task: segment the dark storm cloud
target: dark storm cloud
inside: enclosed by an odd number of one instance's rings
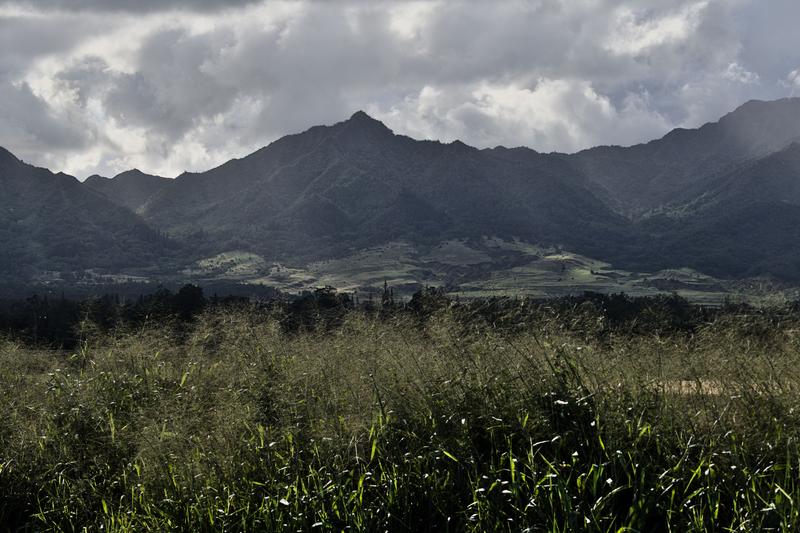
[[[91,140],[91,135],[76,123],[72,123],[67,117],[54,114],[48,103],[33,94],[29,86],[23,83],[13,85],[0,83],[0,146],[13,146],[24,156],[29,156],[45,147],[49,150],[62,151],[72,149],[85,149]]]
[[[345,118],[356,109],[365,109],[404,134],[450,140],[457,138],[481,146],[526,144],[541,150],[575,150],[598,143],[630,144],[658,136],[676,126],[695,126],[714,119],[750,98],[774,98],[800,91],[800,62],[794,52],[800,43],[794,28],[800,9],[794,0],[774,0],[768,9],[754,0],[536,0],[513,2],[146,2],[46,0],[25,5],[0,3],[0,92],[18,107],[0,114],[0,145],[51,156],[48,162],[84,175],[96,171],[110,173],[132,166],[167,174],[203,169],[258,147],[283,134]]]
[[[43,55],[69,50],[86,38],[86,32],[94,28],[89,24],[79,21],[66,27],[60,20],[41,18],[0,17],[0,81],[6,78],[16,76],[30,66],[31,61]]]
[[[0,0],[0,6],[5,6],[29,8],[44,11],[50,10],[67,11],[114,12],[129,12],[136,13],[168,10],[172,9],[210,11],[232,8],[253,3],[258,0],[34,0]]]
[[[173,137],[181,136],[200,118],[226,111],[237,92],[237,88],[222,78],[205,71],[203,66],[217,63],[229,39],[224,34],[192,36],[178,29],[157,33],[144,42],[138,55],[137,72],[117,76],[113,87],[107,96],[107,106],[112,115],[119,120],[146,127],[153,127]]]

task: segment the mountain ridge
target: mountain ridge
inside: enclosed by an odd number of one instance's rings
[[[111,178],[95,175],[90,176],[83,182],[84,186],[103,194],[115,203],[136,212],[143,208],[147,201],[169,182],[169,178],[147,174],[137,169],[132,169],[118,174]]]
[[[69,273],[95,268],[119,271],[128,268],[148,268],[168,255],[173,246],[134,214],[107,199],[104,195],[88,189],[72,176],[29,165],[14,157],[9,158],[0,152],[0,181],[3,185],[3,195],[0,199],[0,242],[5,252],[0,259],[0,270],[5,281],[12,279],[34,279],[49,271]]]
[[[414,194],[440,213],[433,219],[451,221],[447,228],[438,229],[448,236],[473,236],[484,231],[519,232],[520,237],[575,240],[575,236],[561,230],[554,218],[567,218],[567,212],[583,206],[577,216],[590,232],[592,223],[609,230],[621,231],[617,218],[583,189],[583,180],[570,174],[570,168],[551,156],[530,151],[525,153],[484,151],[458,143],[445,144],[437,141],[419,141],[393,133],[389,128],[360,111],[349,119],[329,126],[314,127],[300,134],[285,137],[244,158],[230,161],[205,173],[183,175],[157,194],[142,213],[145,219],[176,234],[189,228],[212,232],[221,228],[243,241],[253,240],[241,226],[255,227],[260,235],[269,234],[278,258],[285,257],[279,247],[319,249],[323,255],[332,252],[322,232],[331,225],[309,220],[315,205],[351,232],[356,245],[377,244],[381,233],[397,237],[403,228],[388,223],[387,211],[398,212],[395,201],[405,202]],[[564,205],[558,197],[571,197],[571,206]],[[414,224],[405,219],[407,227],[413,234]],[[530,199],[528,206],[521,202],[521,197]]]
[[[715,121],[694,129],[675,128],[660,138],[628,147],[612,146],[601,146],[562,156],[569,161],[607,193],[607,197],[614,199],[614,208],[623,213],[636,216],[663,205],[686,200],[680,196],[687,186],[697,186],[697,180],[712,179],[748,161],[768,155],[800,140],[800,98],[786,98],[768,102],[752,99]]]
[[[150,175],[133,168],[112,178],[93,176],[81,183],[73,177],[31,167],[0,147],[0,182],[14,184],[0,201],[0,245],[11,243],[16,257],[42,271],[48,268],[80,270],[100,265],[109,272],[142,269],[178,277],[182,265],[237,250],[274,262],[301,266],[404,242],[428,248],[442,242],[475,242],[495,238],[566,250],[639,271],[689,267],[725,278],[770,275],[800,282],[800,235],[791,229],[800,222],[800,98],[790,98],[771,102],[749,101],[716,121],[694,129],[676,129],[658,139],[629,147],[601,146],[570,154],[538,152],[527,147],[478,149],[457,141],[416,140],[396,133],[361,110],[344,120],[282,137],[244,157],[232,159],[205,172],[184,173],[173,179]],[[17,213],[27,205],[42,210],[51,205],[60,216],[41,215],[20,226]],[[46,238],[73,243],[54,252]],[[119,261],[108,261],[106,247],[119,255]],[[75,258],[64,257],[71,245]]]

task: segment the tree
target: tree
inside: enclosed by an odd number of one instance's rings
[[[190,319],[203,310],[206,304],[202,288],[192,284],[186,284],[178,291],[173,300],[176,312],[184,319]]]

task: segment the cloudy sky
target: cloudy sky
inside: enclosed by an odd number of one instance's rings
[[[656,138],[676,126],[693,127],[717,118],[747,100],[800,96],[800,3],[796,0],[550,0],[377,2],[205,0],[38,0],[29,3],[0,1],[0,144],[29,162],[85,178],[94,172],[109,176],[133,167],[171,177],[185,170],[203,170],[252,151],[285,134],[301,131],[312,125],[338,122],[361,108],[399,132],[418,138],[460,140],[479,147],[526,145],[541,151],[572,151],[598,144],[630,144]]]

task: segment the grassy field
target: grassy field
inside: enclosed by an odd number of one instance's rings
[[[796,531],[800,525],[800,324],[757,316],[723,316],[688,333],[600,333],[601,320],[592,310],[501,327],[461,319],[447,308],[421,322],[413,317],[380,319],[353,312],[328,330],[286,334],[276,318],[252,309],[207,312],[189,326],[157,324],[134,331],[98,332],[87,324],[80,349],[73,352],[39,351],[5,340],[0,345],[0,530],[107,531],[331,531]]]

